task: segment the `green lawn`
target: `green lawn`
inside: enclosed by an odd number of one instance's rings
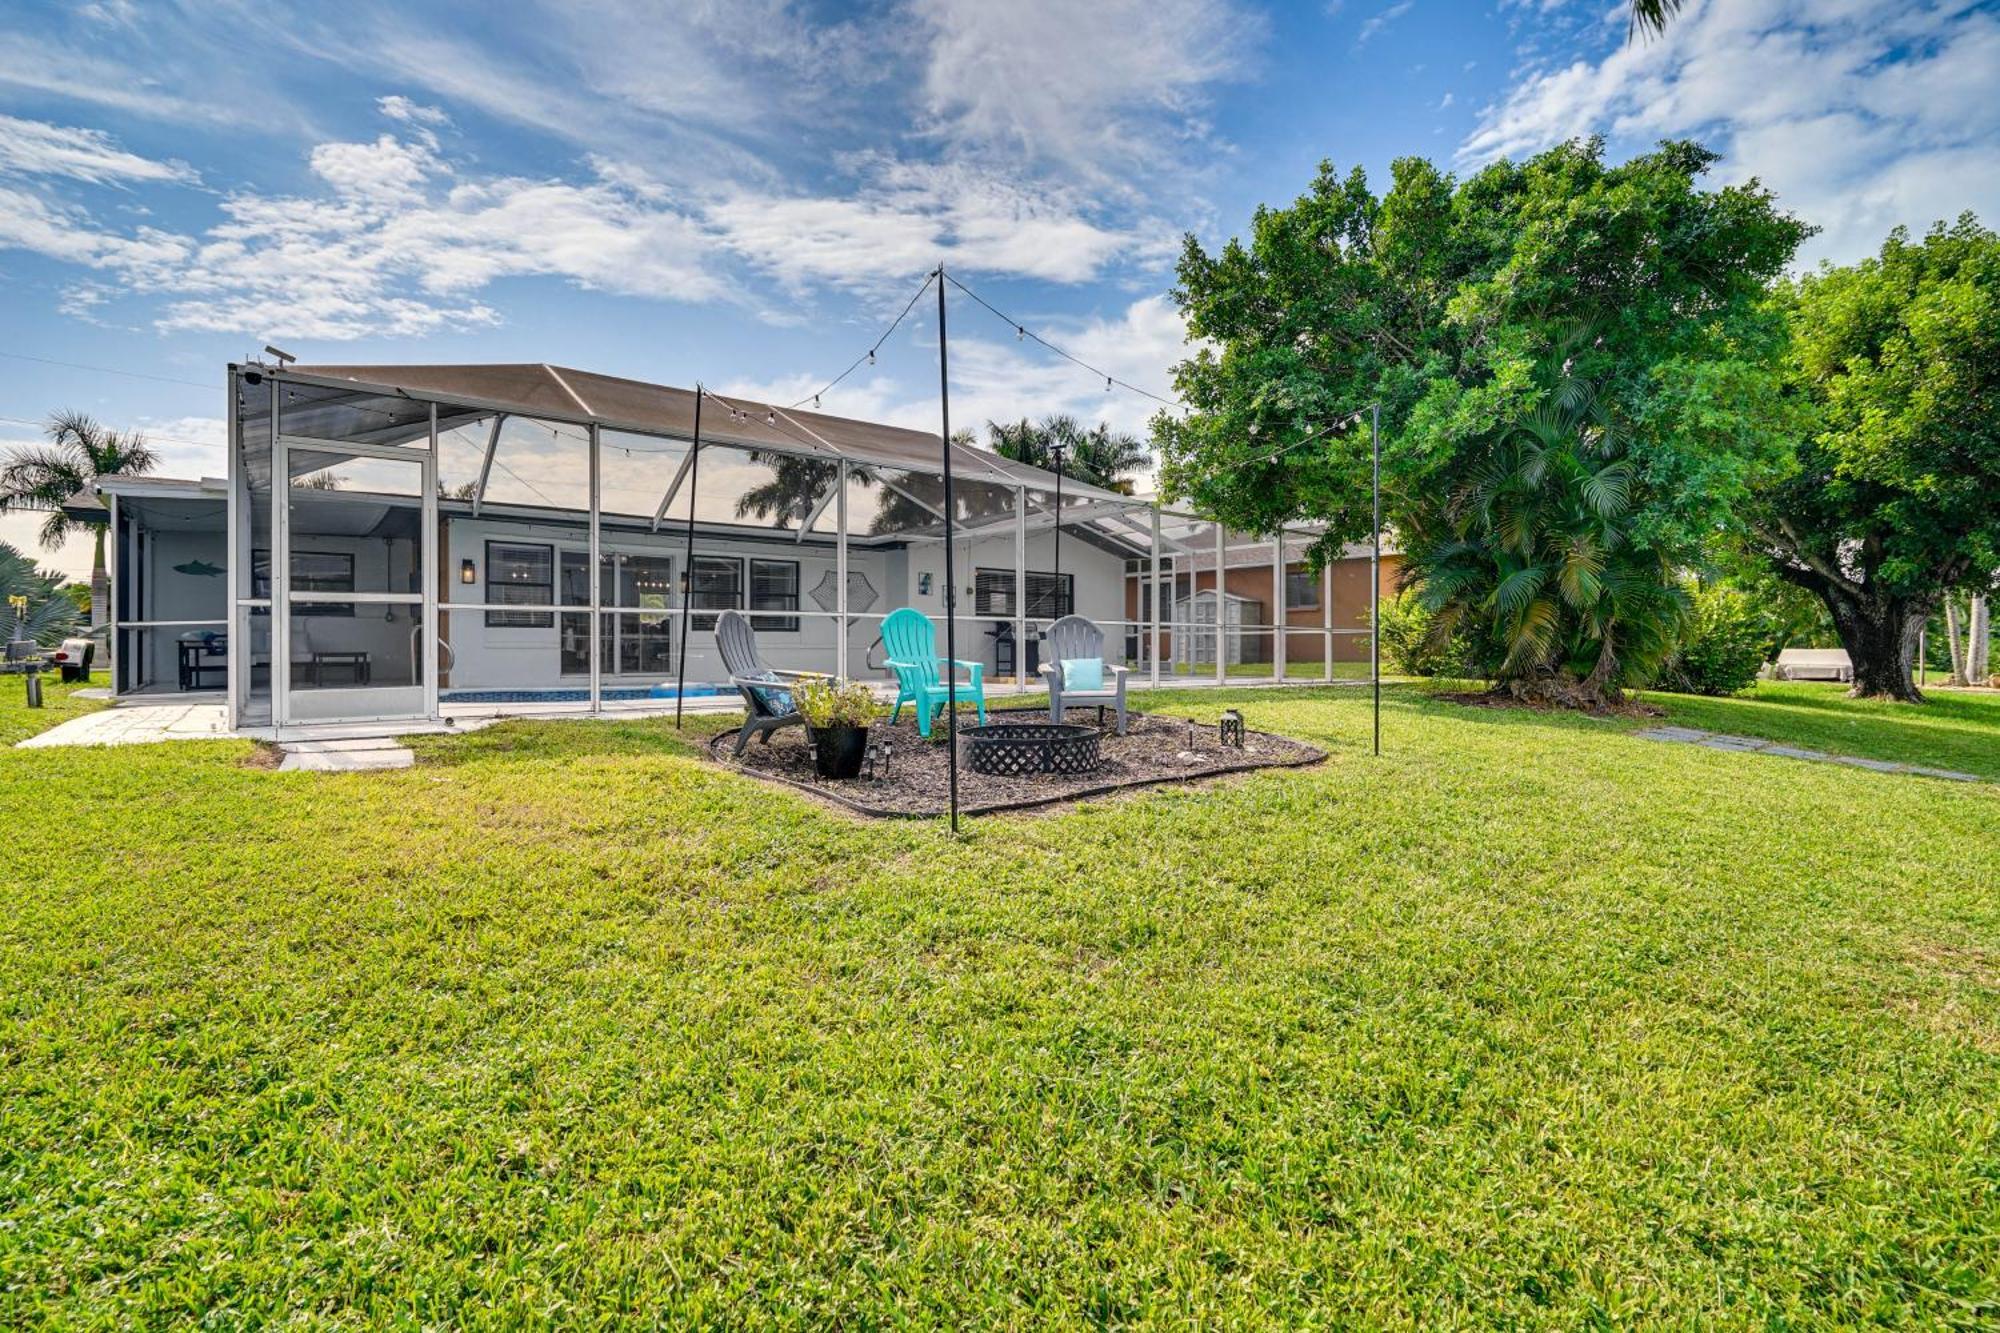
[[[1641,697],[1666,709],[1670,722],[1715,731],[1768,738],[1803,747],[1975,773],[2000,781],[2000,692],[1931,690],[1921,709],[1890,702],[1849,700],[1845,686],[1821,683],[1760,681],[1745,695],[1721,699],[1650,693]]]
[[[1209,719],[1223,706],[1333,748],[1325,766],[1094,803],[1059,816],[979,821],[956,843],[936,823],[862,823],[711,769],[662,722],[522,723],[421,743],[417,769],[370,775],[280,774],[246,765],[249,745],[218,742],[0,756],[0,1326],[258,1325],[827,1324],[1532,1325],[1995,1325],[2000,1288],[2000,789],[1645,742],[1622,723],[1458,707],[1392,688],[1381,760],[1368,757],[1366,691],[1188,693],[1145,701]],[[1861,719],[1854,732],[1959,767],[1995,715],[1910,719],[1776,695],[1748,702],[1670,702],[1677,720]]]
[[[11,746],[20,740],[74,717],[108,706],[107,701],[76,698],[76,693],[88,687],[82,683],[67,685],[61,684],[54,673],[43,674],[44,708],[30,711],[25,705],[25,681],[19,676],[0,676],[0,747]],[[94,673],[88,685],[108,689],[108,673]]]

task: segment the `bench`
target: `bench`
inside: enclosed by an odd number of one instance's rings
[[[1851,683],[1854,671],[1848,653],[1843,649],[1822,649],[1792,648],[1781,651],[1774,666],[1773,677],[1779,680],[1824,680]]]

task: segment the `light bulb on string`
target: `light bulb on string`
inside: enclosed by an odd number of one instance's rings
[[[876,364],[876,352],[872,347],[867,354],[867,363],[872,366]]]

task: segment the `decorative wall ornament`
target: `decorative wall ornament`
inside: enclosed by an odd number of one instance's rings
[[[865,613],[877,602],[879,595],[866,575],[859,571],[849,571],[847,583],[848,609],[850,613]],[[808,595],[822,611],[835,611],[838,607],[838,580],[834,571],[828,569]]]

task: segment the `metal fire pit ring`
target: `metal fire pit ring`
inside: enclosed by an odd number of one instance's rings
[[[992,723],[964,729],[970,766],[974,772],[987,776],[1018,777],[1045,774],[1072,775],[1094,772],[1100,765],[1099,731],[1093,726],[1042,722],[1038,723]]]

